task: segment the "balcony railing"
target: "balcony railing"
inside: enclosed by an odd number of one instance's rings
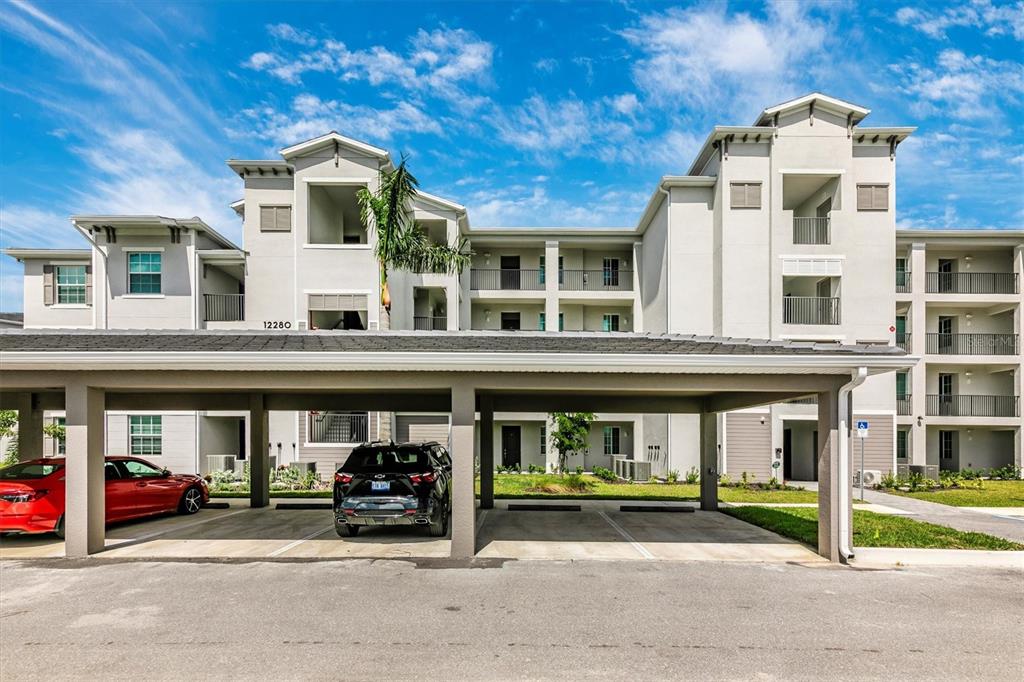
[[[419,316],[414,316],[414,330],[429,331],[443,331],[447,330],[447,317]]]
[[[362,443],[368,441],[368,434],[369,418],[367,413],[310,412],[308,416],[309,423],[307,443]]]
[[[978,272],[968,273],[955,273],[927,272],[926,277],[926,293],[978,294],[1018,294],[1018,279],[1016,273],[982,273]]]
[[[472,269],[470,275],[470,288],[476,290],[518,290],[539,291],[545,288],[541,270],[507,269]]]
[[[239,321],[244,320],[244,294],[212,294],[208,293],[204,295],[204,321]]]
[[[1015,355],[1019,353],[1018,335],[1010,333],[928,333],[926,340],[926,352],[930,354],[949,355]]]
[[[912,290],[912,273],[909,271],[896,271],[895,289],[896,293],[910,293]]]
[[[898,393],[896,397],[897,415],[900,416],[910,416],[912,413],[912,398],[911,394],[900,394]]]
[[[983,417],[1019,417],[1019,400],[1018,396],[994,395],[927,395],[926,414],[930,416]]]
[[[783,323],[790,324],[833,325],[840,324],[840,299],[835,297],[785,296],[784,300]]]
[[[895,345],[905,351],[910,352],[912,337],[911,333],[896,333]]]
[[[631,291],[633,287],[632,271],[608,269],[604,270],[560,270],[559,285],[560,290],[579,291]]]
[[[793,244],[830,244],[830,217],[793,217]]]

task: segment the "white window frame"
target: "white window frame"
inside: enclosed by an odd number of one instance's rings
[[[54,264],[54,290],[55,288],[54,305],[58,306],[81,307],[87,306],[87,299],[88,265],[84,264]],[[82,275],[81,284],[61,284],[60,279],[61,271],[72,268],[81,269]],[[61,291],[69,289],[81,289],[81,300],[71,301],[61,301]]]
[[[161,247],[151,247],[149,248],[138,248],[124,249],[125,256],[126,278],[126,296],[137,298],[164,298],[163,281],[163,266],[164,260],[163,255],[164,249]],[[133,273],[136,274],[158,274],[160,278],[160,288],[159,292],[131,292],[131,255],[141,253],[152,253],[160,255],[160,269],[158,273]]]
[[[143,414],[128,415],[128,451],[131,456],[143,458],[158,457],[163,455],[162,415]],[[137,451],[135,438],[144,439],[151,439],[149,449],[153,449],[153,443],[158,451],[150,452]],[[141,431],[136,433],[134,420],[149,420],[150,432]],[[145,425],[139,423],[140,427]]]

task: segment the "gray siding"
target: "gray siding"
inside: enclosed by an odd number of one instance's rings
[[[854,419],[865,419],[869,421],[869,437],[864,440],[864,470],[880,470],[883,474],[893,471],[895,460],[895,418],[891,415],[868,414],[862,415],[855,414]],[[861,460],[861,439],[857,437],[855,429],[851,438],[850,455],[851,463],[854,471],[859,471]]]
[[[395,420],[396,427],[395,442],[429,441],[436,441],[447,447],[449,440],[449,418],[447,414],[441,415],[396,415]]]
[[[771,415],[758,413],[728,413],[726,420],[726,472],[734,482],[738,480],[744,471],[756,476],[755,482],[767,482],[771,477],[771,458],[772,454],[771,433]],[[760,423],[762,418],[766,420],[764,424]]]

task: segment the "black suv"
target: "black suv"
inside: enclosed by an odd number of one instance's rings
[[[431,537],[447,536],[451,504],[451,459],[449,453],[437,442],[395,444],[375,442],[356,447],[336,473],[333,494],[336,532],[341,536],[355,536],[363,525],[415,525],[428,526]]]

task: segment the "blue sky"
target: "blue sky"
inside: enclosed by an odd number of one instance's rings
[[[424,189],[468,205],[473,225],[634,225],[659,176],[684,173],[712,124],[750,125],[763,107],[816,90],[872,108],[865,125],[918,125],[918,131],[898,150],[898,222],[902,227],[1024,227],[1024,2],[979,1],[953,4],[900,2],[654,3],[634,2],[442,3],[7,3],[0,6],[0,199],[2,203],[2,246],[81,246],[66,217],[84,212],[198,215],[231,238],[240,238],[240,222],[226,205],[242,195],[240,180],[224,165],[225,158],[276,158],[278,148],[332,130],[408,155]],[[0,259],[0,310],[20,310],[20,267],[7,257]]]

